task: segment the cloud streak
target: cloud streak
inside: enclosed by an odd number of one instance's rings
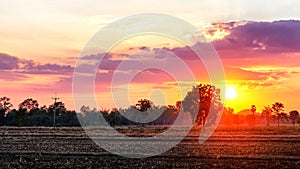
[[[20,58],[3,53],[0,53],[0,70],[4,70],[9,71],[16,73],[31,74],[60,74],[64,75],[72,73],[73,69],[73,67],[69,65],[64,65],[45,63],[45,64],[34,62],[36,61],[30,60],[20,59]]]

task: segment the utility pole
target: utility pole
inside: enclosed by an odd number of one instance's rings
[[[56,122],[56,109],[57,107],[56,106],[57,100],[60,98],[56,97],[56,93],[55,92],[55,97],[52,97],[53,100],[54,98],[54,109],[53,122],[53,127],[55,130]]]

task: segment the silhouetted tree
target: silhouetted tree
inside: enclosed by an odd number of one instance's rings
[[[153,102],[147,99],[141,99],[141,101],[140,99],[136,105],[136,109],[143,112],[148,110],[149,109],[153,107]]]
[[[66,107],[65,109],[65,104],[62,102],[56,102],[56,103],[49,105],[48,112],[52,114],[53,114],[55,107],[56,109],[56,115],[58,116],[67,111]]]
[[[122,118],[121,120],[122,117],[119,111],[115,108],[109,113],[109,124],[112,126],[121,125],[121,122]]]
[[[6,97],[2,97],[1,99],[0,97],[0,109],[3,109],[8,111],[13,105],[10,103],[10,98]]]
[[[299,118],[299,112],[296,110],[292,110],[294,111],[289,112],[289,119],[291,119],[294,126],[295,126]]]
[[[101,117],[102,116],[104,117],[105,121],[109,123],[109,114],[108,110],[103,110],[99,111],[95,108],[91,109],[90,108],[89,106],[82,106],[80,110],[80,114],[82,114],[77,117],[80,119],[81,119],[81,124],[85,126],[99,126],[104,123],[104,122]]]
[[[255,115],[251,114],[250,114],[246,115],[245,119],[246,117],[246,122],[247,122],[249,126],[253,126],[255,122]]]
[[[217,89],[215,86],[207,84],[199,84],[201,85],[193,86],[192,90],[188,92],[186,96],[182,102],[183,110],[187,112],[191,113],[192,121],[197,125],[199,125],[204,124],[210,110],[211,104],[212,106],[213,110],[212,114],[215,110],[217,110],[222,106],[220,100],[220,89]]]
[[[288,119],[288,114],[284,112],[281,112],[279,115],[280,122],[281,121],[288,121],[289,117]]]
[[[239,126],[239,125],[241,122],[240,116],[238,114],[234,114],[234,109],[229,107],[225,107],[223,110],[223,114],[222,117],[223,123],[230,126],[234,124],[235,125]]]
[[[222,119],[223,119],[223,123],[230,126],[234,124],[233,119],[233,117],[234,109],[233,109],[229,107],[225,107],[223,110],[223,114]]]
[[[239,126],[240,122],[241,124],[240,116],[236,114],[234,114],[232,115],[233,123],[238,126]]]
[[[14,120],[16,124],[18,127],[25,126],[27,125],[28,121],[28,114],[26,108],[19,108],[19,110],[15,112],[14,116]]]
[[[79,122],[75,111],[61,111],[60,109],[60,113],[57,119],[57,125],[60,126],[71,127],[76,126],[80,126],[80,123]]]
[[[251,106],[251,111],[253,115],[255,114],[256,110],[256,106],[254,105]]]
[[[274,102],[276,103],[272,104],[272,110],[275,114],[275,118],[277,122],[279,128],[279,126],[280,120],[284,118],[285,118],[285,113],[283,113],[284,109],[284,105],[283,104],[279,102]]]
[[[182,109],[182,101],[177,101],[175,107],[178,111],[181,111]]]
[[[90,112],[91,111],[89,106],[87,106],[83,105],[80,109],[80,113],[82,113],[84,115]]]
[[[139,102],[134,106],[132,106],[128,109],[124,111],[125,118],[126,117],[127,117],[131,120],[138,123],[133,123],[136,125],[138,124],[143,126],[146,124],[138,122],[142,119],[146,120],[147,119],[153,114],[150,113],[153,113],[153,108],[155,107],[152,101],[147,99],[142,99],[137,101]],[[131,123],[133,122],[128,122]]]
[[[9,126],[17,126],[16,122],[15,121],[15,115],[17,111],[18,110],[14,109],[10,111],[9,111],[7,115],[6,116],[6,125]]]
[[[39,109],[39,105],[37,100],[34,100],[33,98],[29,98],[23,101],[23,102],[19,104],[19,109],[24,109],[29,113],[34,113],[32,112],[36,110]]]
[[[101,115],[99,113],[101,113],[104,118],[106,122],[108,122],[109,125],[110,123],[111,118],[110,120],[111,116],[109,114],[109,110],[105,109],[103,110],[102,110],[99,112],[98,113],[97,115]],[[96,112],[98,111],[94,110],[92,111]]]
[[[16,114],[18,118],[24,117],[23,122],[21,119],[17,119],[19,120],[15,122],[20,124],[21,122],[22,126],[26,125],[31,126],[35,126],[46,125],[41,122],[44,119],[41,119],[41,113],[39,109],[39,106],[38,101],[32,98],[28,98],[23,101],[23,102],[19,104],[19,109],[17,113]],[[22,113],[25,111],[25,114]]]
[[[158,110],[156,111],[163,111],[159,117],[154,121],[155,124],[164,125],[172,125],[174,123],[178,116],[179,112],[179,110],[174,106],[170,105],[168,106],[164,106],[159,108],[157,107],[154,108]]]
[[[26,125],[31,126],[52,126],[52,118],[49,114],[42,111],[38,111],[37,113],[36,111],[34,115],[30,115],[29,113],[28,117],[28,124]]]
[[[10,109],[12,106],[11,102],[10,104],[10,99],[7,97],[1,97],[0,100],[0,126],[2,126],[6,124],[6,114]]]
[[[267,126],[271,125],[270,124],[270,120],[272,112],[272,108],[271,110],[270,106],[265,106],[261,114],[263,118],[265,118],[267,122]]]
[[[251,109],[253,121],[253,123],[251,124],[255,125],[255,119],[256,107],[257,106],[253,105],[252,104]]]

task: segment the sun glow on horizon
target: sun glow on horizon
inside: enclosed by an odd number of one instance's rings
[[[231,100],[235,99],[237,97],[237,93],[235,89],[235,87],[231,86],[229,87],[227,87],[225,93],[225,98]]]

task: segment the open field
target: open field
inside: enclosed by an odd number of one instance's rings
[[[56,130],[49,128],[0,128],[0,132],[1,136],[0,141],[0,168],[100,168],[183,168],[300,168],[300,129],[297,127],[277,127],[222,127],[218,128],[212,137],[203,144],[198,143],[197,131],[193,131],[179,144],[167,152],[158,156],[141,159],[131,159],[114,155],[100,148],[79,128],[60,128]],[[132,136],[140,136],[149,133],[160,132],[166,128],[163,126],[154,128],[130,127],[122,127],[116,128],[123,133],[131,133]],[[122,146],[122,139],[114,140],[117,146]],[[158,142],[153,142],[153,146],[163,146]]]

